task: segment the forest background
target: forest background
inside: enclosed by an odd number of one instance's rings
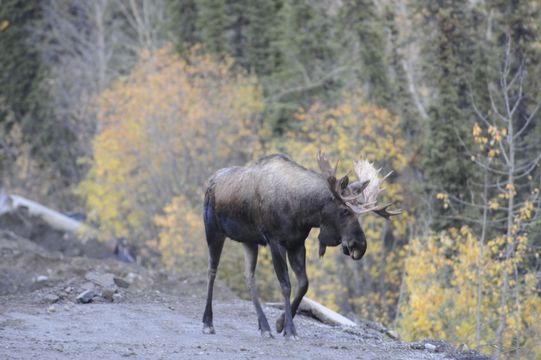
[[[541,71],[541,3],[533,0],[381,0],[123,0],[0,0],[0,174],[3,188],[64,211],[80,211],[105,234],[121,238],[137,252],[138,261],[148,266],[164,266],[180,272],[206,271],[206,248],[201,212],[206,180],[217,168],[248,163],[265,154],[283,151],[308,168],[316,169],[315,154],[321,147],[332,160],[341,159],[340,173],[351,171],[353,159],[368,158],[386,171],[394,170],[384,193],[387,200],[397,201],[406,213],[389,223],[368,214],[360,219],[368,239],[368,252],[361,262],[352,262],[335,248],[319,259],[314,230],[307,242],[310,285],[309,296],[353,318],[373,319],[395,329],[403,339],[439,338],[466,345],[499,358],[541,358],[541,203],[539,197],[541,148],[540,79]],[[242,296],[247,297],[239,245],[228,242],[218,275]],[[260,294],[267,302],[280,299],[267,249],[261,251],[257,277]]]

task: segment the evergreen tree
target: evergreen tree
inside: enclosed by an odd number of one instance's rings
[[[265,86],[267,82],[267,78],[272,75],[280,61],[280,53],[274,44],[278,35],[279,22],[278,13],[282,5],[282,0],[255,0],[246,2],[244,9],[248,21],[245,32],[245,46],[244,55],[246,59],[243,65],[249,70],[254,70]]]
[[[2,67],[0,74],[0,102],[4,103],[5,110],[0,109],[0,125],[6,129],[17,123],[22,130],[23,141],[30,145],[32,155],[46,168],[54,168],[57,172],[58,187],[65,187],[63,176],[69,178],[72,167],[76,161],[66,150],[70,142],[74,141],[74,136],[64,124],[56,118],[52,110],[48,88],[48,70],[41,60],[41,54],[35,46],[36,40],[33,36],[32,30],[41,19],[43,15],[40,1],[12,0],[7,0],[0,3],[0,21],[6,21],[6,25],[0,34],[0,63]],[[10,123],[5,121],[7,112],[12,114]]]
[[[198,14],[197,9],[196,0],[184,0],[180,1],[174,0],[167,0],[166,5],[169,15],[167,20],[164,25],[171,34],[174,42],[179,53],[184,54],[194,45],[197,43],[197,28],[196,23]]]
[[[537,1],[515,0],[511,1],[499,0],[492,0],[488,2],[488,8],[496,10],[496,28],[498,40],[500,46],[505,46],[509,36],[512,43],[514,55],[521,61],[524,61],[527,68],[533,71],[533,67],[539,66],[541,51],[536,44],[539,42],[541,34],[541,26],[540,22],[541,18],[541,6]]]
[[[229,46],[229,53],[235,60],[237,65],[249,69],[250,66],[247,54],[248,47],[248,42],[246,32],[249,25],[248,8],[250,5],[250,0],[231,0],[226,2],[226,6],[225,10],[227,15],[228,22],[224,30],[229,34],[228,38]]]
[[[0,21],[4,22],[4,27],[0,34],[0,63],[2,67],[0,74],[0,95],[14,114],[16,121],[22,121],[26,118],[35,116],[37,112],[36,101],[41,97],[38,93],[38,85],[43,75],[43,70],[40,65],[39,53],[32,45],[30,41],[30,28],[32,23],[40,19],[41,13],[39,1],[8,0],[0,2]]]
[[[389,66],[391,70],[391,75],[389,81],[392,85],[392,90],[391,95],[392,101],[388,105],[389,110],[400,116],[402,129],[407,140],[414,149],[418,149],[417,140],[422,136],[424,129],[424,125],[421,120],[421,116],[413,103],[413,99],[408,87],[408,82],[405,70],[403,64],[403,57],[399,52],[400,45],[399,40],[399,33],[396,22],[396,15],[393,9],[389,7],[385,9],[385,27],[389,30],[391,50],[389,60]]]
[[[467,155],[463,143],[469,138],[473,115],[470,88],[470,79],[474,69],[473,58],[474,48],[471,18],[467,11],[468,1],[459,1],[443,0],[434,2],[423,0],[418,3],[418,11],[425,15],[424,26],[420,29],[426,35],[424,48],[426,53],[426,75],[437,96],[429,109],[429,125],[428,136],[424,145],[424,167],[427,178],[427,190],[432,191],[442,191],[456,197],[461,198],[467,194],[468,184],[476,175],[470,159]],[[439,229],[453,223],[436,216],[435,228]],[[440,215],[445,211],[439,206],[438,211]]]
[[[389,107],[392,97],[392,91],[386,65],[385,52],[385,41],[383,35],[383,31],[382,22],[376,10],[375,4],[373,0],[346,0],[343,5],[340,12],[339,23],[342,29],[344,45],[354,52],[354,58],[360,60],[354,66],[355,77],[364,85],[368,85],[368,99],[372,102],[380,106]]]
[[[181,6],[169,3],[170,9],[173,13],[170,22],[175,23],[185,17],[179,13],[184,12],[195,15],[195,21],[189,20],[190,30],[174,31],[181,52],[193,42],[200,42],[206,51],[218,56],[230,55],[240,68],[257,74],[262,85],[267,104],[265,117],[274,131],[281,132],[299,108],[311,105],[315,98],[326,101],[336,96],[339,86],[336,80],[338,74],[336,57],[338,52],[334,37],[336,26],[323,2],[268,0],[241,1],[223,0],[202,0],[196,2],[195,11],[189,2]]]
[[[228,55],[235,59],[236,65],[248,71],[255,71],[260,78],[271,75],[276,65],[277,52],[273,47],[273,42],[276,38],[279,25],[277,14],[282,4],[282,0],[264,0],[190,1],[179,2],[171,0],[166,3],[170,14],[167,25],[174,38],[180,53],[197,43],[201,43],[208,51],[216,55]]]
[[[316,100],[324,102],[331,102],[336,99],[339,94],[340,85],[338,81],[340,72],[346,68],[338,60],[338,46],[335,41],[335,17],[320,3],[313,4],[307,0],[285,2],[278,14],[278,31],[273,46],[279,50],[279,60],[270,80],[269,91],[272,104],[272,111],[271,120],[274,124],[274,130],[280,132],[289,126],[289,122],[293,115],[300,107],[307,108]]]
[[[227,0],[200,0],[196,2],[197,9],[196,28],[196,37],[205,47],[209,52],[217,56],[222,56],[231,54],[231,45],[228,38],[228,32],[230,25],[230,19],[226,12],[227,8]]]
[[[496,46],[500,50],[498,56],[500,58],[509,41],[511,46],[513,55],[516,59],[511,70],[514,71],[521,66],[527,70],[528,75],[524,84],[524,100],[518,109],[520,119],[524,121],[528,118],[538,103],[541,99],[536,95],[539,91],[539,87],[537,79],[541,76],[541,49],[538,44],[541,40],[541,3],[522,0],[509,1],[493,0],[488,3],[496,14],[495,24],[496,36]],[[536,132],[537,137],[541,135],[541,127],[534,131],[536,127],[536,120],[530,124],[530,125],[525,135],[532,134],[532,132]]]

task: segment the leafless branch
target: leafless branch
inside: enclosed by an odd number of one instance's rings
[[[341,73],[349,69],[349,66],[344,66],[336,67],[318,79],[310,82],[303,85],[293,87],[282,91],[276,94],[270,96],[265,100],[275,101],[279,100],[286,96],[297,93],[312,90],[317,88],[323,85],[330,80],[337,76]]]
[[[537,114],[541,105],[541,101],[539,104],[538,102],[535,108],[534,108],[532,112],[527,119],[523,126],[518,130],[514,136],[516,138],[518,138],[527,128],[530,124],[531,122]]]

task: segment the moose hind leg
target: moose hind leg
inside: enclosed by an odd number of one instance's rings
[[[271,249],[272,259],[274,269],[281,287],[284,300],[284,335],[288,338],[296,339],[297,337],[295,326],[293,324],[290,299],[291,289],[290,279],[288,273],[286,257],[286,248],[282,245],[270,240],[269,245]]]
[[[208,276],[207,301],[203,317],[203,333],[208,334],[215,334],[213,323],[212,300],[214,283],[223,247],[225,241],[225,237],[223,234],[215,233],[207,234],[207,240],[209,251]]]
[[[292,318],[294,317],[302,300],[308,289],[309,283],[308,278],[306,272],[306,265],[305,260],[306,254],[306,250],[304,246],[299,246],[298,248],[287,251],[289,262],[296,276],[298,284],[298,287],[296,295],[291,305]],[[284,324],[285,313],[282,313],[280,317],[276,321],[276,329],[279,334],[283,330]]]
[[[258,244],[244,243],[243,245],[244,249],[245,265],[245,275],[246,283],[250,292],[251,298],[257,313],[259,329],[261,332],[261,336],[265,337],[272,338],[272,335],[268,321],[264,313],[260,303],[255,282],[255,271],[257,262],[258,250]]]

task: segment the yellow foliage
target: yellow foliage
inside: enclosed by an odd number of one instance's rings
[[[494,158],[500,154],[500,153],[499,149],[490,149],[488,153],[489,158]]]
[[[261,91],[254,78],[243,75],[234,75],[231,71],[232,61],[218,62],[194,48],[188,61],[181,59],[167,47],[153,52],[145,50],[131,73],[97,98],[99,132],[94,141],[94,161],[88,178],[80,185],[79,192],[85,197],[93,219],[98,220],[103,228],[114,235],[130,238],[155,238],[153,219],[175,195],[184,194],[187,201],[193,206],[202,204],[204,184],[211,172],[227,163],[247,161],[257,146],[257,118],[263,107]]]
[[[437,199],[442,201],[444,209],[446,209],[448,208],[450,203],[449,201],[449,197],[447,193],[445,193],[439,192],[441,193],[437,193],[436,196]]]
[[[482,131],[481,126],[480,128],[479,124],[475,123],[473,128],[472,133],[474,137],[477,137],[481,135]]]
[[[499,146],[503,139],[507,133],[507,128],[502,128],[501,130],[494,126],[490,126],[484,131],[477,123],[473,125],[472,133],[474,142],[478,145],[481,152],[488,151],[487,156],[491,159],[497,158],[500,154],[500,150],[494,146]],[[489,143],[489,147],[485,146]]]
[[[233,63],[231,59],[216,61],[196,47],[192,49],[188,60],[181,59],[168,47],[154,51],[145,50],[140,53],[139,61],[130,74],[99,95],[95,102],[98,110],[98,133],[94,142],[94,157],[88,178],[79,186],[79,192],[86,199],[92,220],[98,221],[105,234],[126,237],[128,241],[137,242],[160,253],[164,265],[177,270],[204,271],[206,267],[207,249],[201,212],[206,181],[216,169],[235,164],[241,165],[252,159],[254,153],[259,152],[259,123],[263,106],[262,94],[255,78],[232,70]],[[241,248],[229,241],[222,256],[220,277],[225,278],[234,290],[245,290]],[[262,265],[268,263],[263,255]]]
[[[5,30],[10,26],[10,22],[9,21],[4,19],[0,21],[0,32],[4,31]]]
[[[515,276],[513,269],[525,266],[527,236],[523,234],[516,239],[520,245],[512,258],[502,259],[501,250],[509,240],[502,236],[489,241],[484,246],[468,227],[462,227],[460,232],[454,231],[411,241],[411,255],[405,263],[406,276],[405,280],[407,301],[402,304],[400,321],[398,325],[400,334],[407,340],[426,338],[439,338],[448,339],[456,343],[465,343],[486,353],[493,350],[491,344],[495,343],[498,322],[502,311],[507,314],[507,322],[504,335],[504,343],[507,349],[522,343],[521,355],[525,358],[537,358],[541,357],[539,316],[541,309],[541,301],[535,289],[536,280],[532,273]],[[500,290],[505,273],[510,279],[511,292],[515,294],[509,298],[504,308],[500,308]]]
[[[489,208],[495,210],[499,209],[500,205],[497,200],[491,200],[489,203]]]
[[[534,205],[532,201],[525,201],[522,207],[519,211],[519,216],[521,221],[527,220],[532,218],[534,211]]]
[[[163,263],[169,268],[186,269],[186,263],[193,265],[194,260],[206,259],[206,247],[204,227],[201,218],[201,214],[193,209],[190,205],[185,196],[180,195],[174,198],[164,209],[164,214],[155,217],[155,222],[159,229],[159,238],[157,248],[162,256]]]

